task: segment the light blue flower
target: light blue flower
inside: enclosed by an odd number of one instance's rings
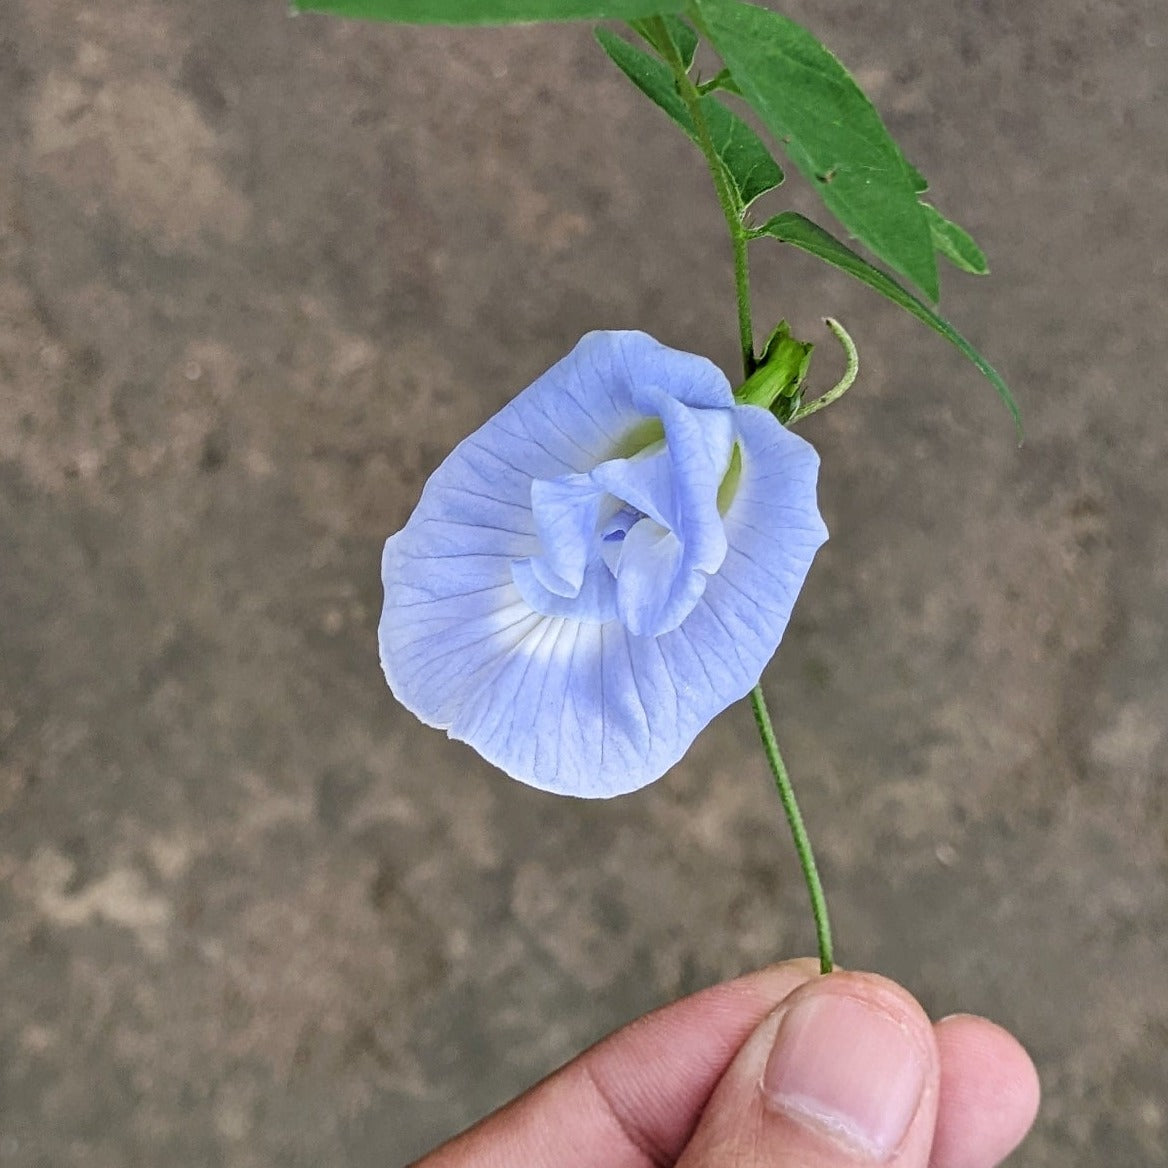
[[[813,449],[763,408],[737,405],[725,376],[707,359],[667,348],[641,332],[594,332],[455,449],[432,475],[410,520],[385,545],[382,564],[385,603],[379,629],[381,664],[396,698],[423,721],[470,745],[513,777],[545,790],[586,797],[607,797],[639,789],[674,765],[711,718],[752,689],[780,641],[815,552],[828,536],[814,500],[818,458]]]

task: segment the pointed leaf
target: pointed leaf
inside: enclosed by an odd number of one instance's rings
[[[1021,423],[1019,409],[1003,379],[972,345],[945,320],[886,274],[873,266],[823,229],[796,212],[786,212],[773,218],[756,230],[756,235],[768,235],[782,242],[791,244],[829,263],[871,287],[943,336],[970,360],[993,385],[1014,419],[1016,428],[1021,438]]]
[[[762,194],[780,184],[784,178],[781,170],[757,135],[744,121],[713,97],[706,95],[699,100],[714,147],[739,198],[739,205],[743,210]],[[673,73],[667,65],[605,29],[596,29],[596,38],[612,60],[638,88],[665,112],[696,142],[698,135],[688,108],[677,90]]]
[[[671,16],[662,16],[663,21],[683,63],[684,68],[688,71],[692,66],[698,44],[698,36],[689,24],[677,17]]]
[[[780,185],[784,179],[783,172],[765,145],[749,125],[712,95],[705,95],[700,100],[714,146],[739,194],[742,209],[749,207],[759,196]]]
[[[692,138],[696,138],[696,131],[687,106],[677,90],[673,73],[665,63],[604,28],[596,28],[595,37],[608,56],[635,86],[670,116]]]
[[[520,22],[611,19],[631,20],[656,15],[678,13],[685,0],[292,0],[293,10],[328,13],[346,17],[404,23],[469,24],[498,24]]]
[[[695,0],[705,30],[744,96],[841,223],[880,258],[913,281],[934,301],[938,294],[937,266],[928,223],[917,198],[918,175],[907,163],[872,105],[840,62],[811,34],[784,16],[737,0]]]
[[[958,225],[948,220],[928,203],[923,203],[935,248],[957,267],[972,274],[985,275],[989,270],[984,254],[970,235]]]

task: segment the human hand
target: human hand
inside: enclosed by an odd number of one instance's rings
[[[647,1015],[608,1037],[510,1104],[418,1162],[417,1168],[855,1168],[877,1164],[892,1168],[994,1168],[1017,1146],[1034,1121],[1040,1095],[1031,1059],[1013,1037],[986,1019],[959,1014],[932,1025],[917,1002],[900,986],[876,975],[842,971],[820,978],[814,961],[790,961],[701,992]]]

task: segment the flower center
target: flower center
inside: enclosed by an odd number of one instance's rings
[[[658,636],[678,626],[700,600],[710,576],[720,568],[727,548],[722,515],[735,494],[741,467],[731,410],[691,409],[674,402],[668,417],[644,419],[620,445],[620,455],[602,462],[591,471],[532,482],[532,514],[543,554],[512,563],[512,576],[524,599],[543,615],[569,617],[588,622],[618,621],[634,635]]]

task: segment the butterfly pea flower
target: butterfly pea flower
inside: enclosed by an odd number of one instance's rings
[[[431,476],[409,521],[385,545],[382,562],[385,602],[379,628],[380,663],[396,699],[423,721],[466,743],[514,778],[544,790],[584,797],[610,797],[640,788],[669,770],[713,717],[753,688],[778,645],[815,553],[828,536],[816,505],[817,454],[764,408],[736,403],[728,380],[712,362],[631,332],[594,332],[457,447]]]

